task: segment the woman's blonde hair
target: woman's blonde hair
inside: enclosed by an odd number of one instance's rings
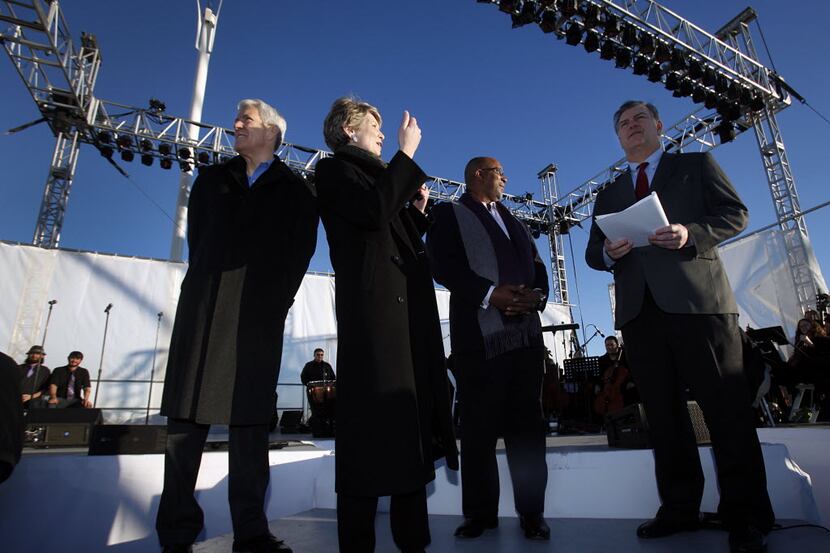
[[[350,142],[350,137],[343,128],[355,128],[361,125],[367,115],[373,116],[377,121],[379,126],[382,125],[382,119],[377,108],[354,97],[339,97],[333,104],[324,122],[323,130],[325,142],[333,151]]]

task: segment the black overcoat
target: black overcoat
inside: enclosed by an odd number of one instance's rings
[[[380,496],[413,492],[434,478],[434,460],[445,456],[449,467],[457,469],[457,451],[451,424],[449,394],[444,354],[433,283],[421,236],[426,228],[426,217],[413,207],[403,208],[427,177],[407,155],[398,152],[387,166],[369,153],[348,145],[316,165],[316,180],[321,215],[328,237],[331,260],[335,271],[338,335],[337,378],[336,492],[353,495]]]
[[[244,159],[238,156],[229,161],[202,169],[192,188],[188,209],[189,266],[183,281],[171,341],[161,409],[162,415],[209,424],[261,424],[269,422],[274,409],[282,349],[284,321],[315,249],[318,220],[317,208],[311,188],[278,159],[249,188]]]

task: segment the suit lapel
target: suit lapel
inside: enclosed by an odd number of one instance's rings
[[[677,158],[674,154],[664,153],[661,157],[657,168],[651,183],[650,190],[659,193],[663,190],[670,181],[671,183],[671,178],[676,168],[676,162]]]

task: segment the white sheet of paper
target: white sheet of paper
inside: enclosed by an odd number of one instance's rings
[[[668,221],[659,198],[655,192],[651,192],[650,194],[631,206],[619,212],[596,216],[595,220],[607,238],[612,241],[626,238],[632,241],[634,247],[649,245],[648,238],[656,229],[669,225]]]

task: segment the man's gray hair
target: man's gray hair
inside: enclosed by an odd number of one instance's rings
[[[613,119],[614,131],[617,132],[618,128],[619,120],[623,112],[636,106],[644,105],[649,111],[655,120],[659,120],[660,118],[657,108],[652,104],[648,102],[640,100],[630,100],[623,103],[614,114]]]
[[[252,107],[257,109],[262,120],[265,125],[275,127],[279,130],[274,149],[276,150],[283,142],[287,128],[287,122],[276,109],[267,103],[260,99],[242,99],[237,106],[237,111]]]

